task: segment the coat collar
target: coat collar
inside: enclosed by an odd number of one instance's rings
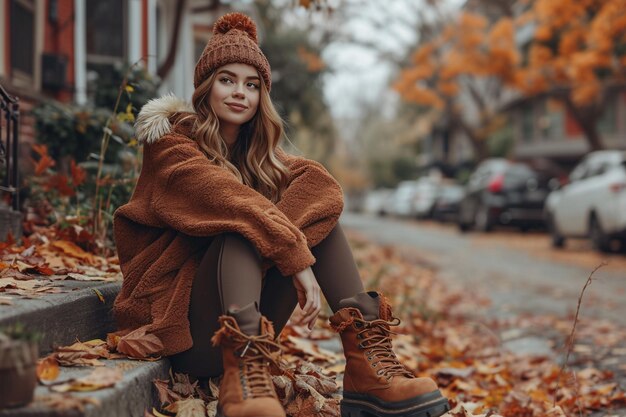
[[[153,144],[172,130],[172,122],[179,118],[177,114],[184,115],[195,114],[193,107],[189,102],[177,97],[170,93],[149,101],[143,106],[136,119],[135,128],[137,140],[141,144]]]

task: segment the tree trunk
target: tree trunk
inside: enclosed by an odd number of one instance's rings
[[[475,159],[480,162],[490,156],[489,155],[486,138],[478,134],[475,129],[470,126],[463,120],[461,116],[455,115],[453,119],[452,123],[458,127],[469,139],[475,154]]]
[[[563,100],[567,108],[582,130],[589,145],[589,149],[592,151],[600,150],[604,149],[603,140],[597,128],[597,123],[603,106],[595,105],[591,105],[583,107],[577,106],[568,95]]]

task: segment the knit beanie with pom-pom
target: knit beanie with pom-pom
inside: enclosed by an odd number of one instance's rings
[[[213,28],[213,35],[209,40],[195,67],[194,80],[195,89],[208,77],[211,72],[224,65],[232,63],[242,63],[256,67],[269,92],[271,88],[271,72],[269,63],[258,45],[256,25],[252,19],[244,14],[237,12],[222,15],[216,22]]]

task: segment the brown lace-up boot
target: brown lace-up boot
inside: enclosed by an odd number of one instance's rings
[[[341,335],[346,361],[341,408],[341,417],[363,417],[367,416],[386,417],[396,416],[411,417],[439,417],[449,409],[448,400],[441,395],[435,382],[429,378],[416,378],[413,373],[400,363],[392,349],[390,326],[394,326],[400,323],[399,319],[392,317],[391,309],[385,298],[374,292],[368,292],[340,301],[340,309],[330,319],[331,325]]]
[[[271,323],[259,313],[256,302],[244,308],[220,317],[221,328],[216,332],[212,339],[213,345],[222,347],[224,373],[220,385],[217,417],[285,417],[285,412],[278,399],[272,382],[269,370],[270,363],[277,367],[281,348],[274,340],[274,331]]]

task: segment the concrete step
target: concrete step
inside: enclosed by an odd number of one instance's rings
[[[40,353],[45,354],[52,351],[54,347],[73,344],[77,338],[83,341],[104,337],[115,328],[111,311],[114,300],[121,288],[121,282],[75,281],[54,281],[50,284],[57,287],[63,292],[56,294],[44,294],[41,298],[33,299],[16,298],[12,300],[13,305],[5,306],[0,306],[0,328],[19,322],[25,325],[27,329],[39,332],[42,336],[40,344]],[[99,294],[104,298],[104,302],[100,301]]]
[[[50,408],[45,400],[62,394],[51,392],[48,386],[39,385],[36,390],[34,401],[24,407],[13,409],[0,410],[0,417],[140,417],[144,417],[144,410],[150,410],[158,405],[158,394],[153,384],[154,379],[168,379],[170,365],[168,360],[163,359],[155,362],[150,362],[127,360],[102,360],[106,366],[112,368],[119,367],[123,372],[124,378],[113,387],[90,392],[75,392],[64,394],[73,399],[95,399],[99,404],[87,404],[83,410],[63,410]],[[61,373],[55,382],[63,381],[84,376],[93,371],[95,367],[85,367],[75,368],[61,367]]]
[[[77,339],[84,341],[99,338],[104,339],[115,327],[111,311],[114,300],[121,288],[121,282],[110,283],[94,281],[54,281],[50,283],[63,292],[55,294],[45,294],[38,299],[11,298],[12,305],[0,305],[0,328],[18,322],[41,334],[40,351],[41,357],[45,356],[58,346],[72,345]],[[124,378],[113,387],[90,392],[65,393],[70,399],[91,398],[97,400],[98,405],[90,404],[86,405],[83,410],[61,410],[47,406],[46,399],[61,395],[52,392],[48,386],[40,385],[36,389],[34,402],[22,408],[0,410],[0,417],[45,417],[68,416],[103,417],[144,417],[144,411],[158,405],[158,394],[153,384],[154,378],[167,379],[170,365],[167,359],[152,362],[125,360],[101,360],[108,367],[119,367],[123,372]],[[55,382],[65,381],[86,375],[93,371],[95,367],[61,367],[61,373]]]

